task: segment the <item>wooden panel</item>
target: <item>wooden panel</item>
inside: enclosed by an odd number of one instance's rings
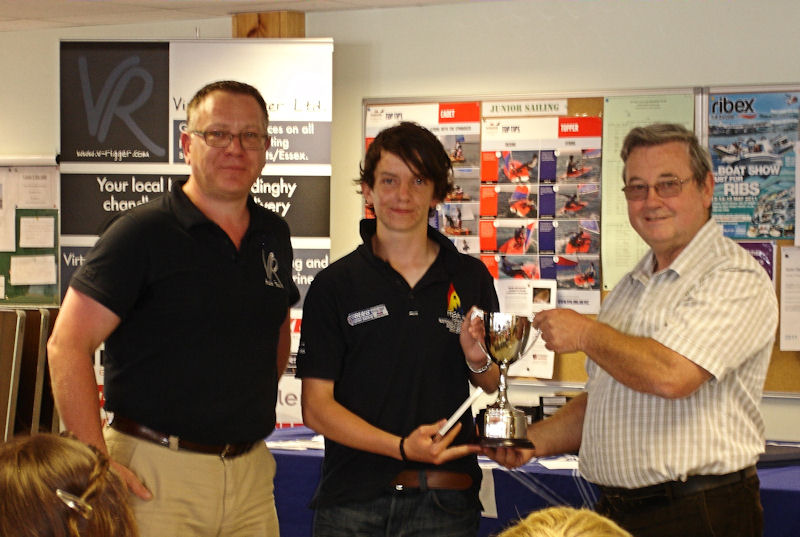
[[[15,435],[28,434],[35,432],[46,432],[51,430],[53,400],[47,373],[46,346],[58,309],[43,309],[25,310],[26,316],[23,347],[21,358],[19,384],[14,431]],[[44,421],[40,419],[44,411]]]
[[[305,14],[301,12],[285,11],[276,11],[274,12],[234,14],[232,18],[232,31],[233,37],[246,38],[305,38]]]
[[[20,310],[0,310],[0,441],[8,441],[13,435],[14,423],[16,412],[16,403],[20,371],[20,366],[24,335],[25,313]]]
[[[553,380],[557,380],[570,383],[577,382],[582,383],[586,381],[588,377],[585,368],[586,354],[582,352],[557,354],[556,355],[554,363]]]

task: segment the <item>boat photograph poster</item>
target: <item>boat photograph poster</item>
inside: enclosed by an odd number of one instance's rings
[[[800,91],[791,92],[783,91],[742,93],[710,93],[708,103],[708,143],[711,154],[715,181],[713,201],[713,217],[722,225],[726,235],[736,239],[793,239],[795,235],[796,147],[800,114]]]

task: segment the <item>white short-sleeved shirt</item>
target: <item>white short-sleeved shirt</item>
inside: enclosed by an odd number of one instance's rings
[[[684,480],[688,475],[725,474],[753,465],[764,448],[764,426],[759,407],[777,326],[778,310],[775,290],[765,270],[742,248],[722,234],[720,227],[710,219],[669,267],[653,275],[654,259],[650,251],[605,299],[597,319],[627,334],[652,338],[709,371],[713,377],[687,398],[668,399],[636,391],[622,385],[588,358],[587,363],[589,393],[580,452],[580,469],[585,478],[600,485],[633,488],[674,480]]]

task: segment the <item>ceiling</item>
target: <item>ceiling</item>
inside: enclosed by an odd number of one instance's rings
[[[223,17],[246,12],[291,11],[308,12],[414,6],[455,3],[460,0],[0,0],[0,31],[12,31],[104,25],[189,20]]]

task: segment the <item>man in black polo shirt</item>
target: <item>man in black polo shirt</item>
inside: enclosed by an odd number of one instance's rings
[[[266,103],[253,86],[225,80],[203,87],[187,106],[187,128],[180,140],[191,174],[187,181],[174,184],[171,193],[122,215],[103,234],[71,282],[48,345],[55,399],[66,427],[84,441],[110,454],[132,493],[133,508],[142,537],[279,535],[273,493],[274,460],[262,440],[274,429],[277,382],[288,360],[290,338],[288,308],[300,298],[290,273],[292,253],[288,226],[280,217],[258,206],[248,192],[263,168],[268,144]],[[101,432],[92,360],[94,350],[106,341],[105,380],[106,408],[114,414],[110,427]]]
[[[481,351],[472,335],[482,333],[478,319],[470,327],[464,320],[472,306],[495,312],[497,301],[492,278],[480,260],[459,253],[448,239],[427,225],[429,212],[452,189],[450,158],[434,134],[409,122],[382,131],[369,147],[359,182],[367,202],[373,207],[377,219],[361,221],[362,246],[316,276],[305,301],[297,374],[302,380],[303,422],[326,437],[326,448],[320,485],[314,499],[314,536],[353,535],[422,535],[475,536],[481,515],[478,494],[481,476],[476,457],[479,446],[469,444],[476,431],[470,411],[464,414],[458,424],[442,438],[436,433],[447,417],[469,396],[469,381],[491,393],[498,385],[498,368]]]

